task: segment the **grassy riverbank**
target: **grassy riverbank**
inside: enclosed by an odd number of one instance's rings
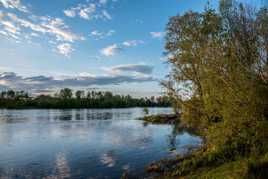
[[[234,146],[230,145],[222,146],[220,150],[214,148],[205,142],[201,148],[190,151],[185,155],[181,156],[179,155],[173,159],[166,159],[153,163],[146,167],[146,171],[150,177],[148,178],[168,178],[166,179],[182,177],[183,178],[197,179],[201,178],[208,179],[206,178],[220,179],[231,178],[236,179],[240,178],[251,179],[265,179],[268,175],[268,153],[264,153],[263,155],[248,155],[246,151],[242,150],[247,150],[246,146]],[[202,135],[202,131],[205,129],[191,127],[184,124],[178,119],[180,119],[178,115],[171,114],[167,115],[161,114],[163,115],[156,115],[146,116],[140,119],[147,123],[160,124],[173,124],[180,130],[192,130],[197,134]]]
[[[228,178],[237,179],[243,178],[248,179],[263,179],[267,178],[268,174],[267,170],[268,164],[268,153],[262,156],[256,157],[238,157],[230,156],[230,153],[226,151],[216,152],[205,151],[205,147],[198,150],[189,155],[181,157],[177,157],[176,159],[163,161],[150,165],[147,169],[148,172],[156,178],[179,178],[179,177],[192,179],[207,178],[220,179],[224,179]]]

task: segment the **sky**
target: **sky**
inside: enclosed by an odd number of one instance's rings
[[[136,97],[159,95],[164,91],[159,82],[164,80],[169,71],[169,67],[165,60],[164,53],[164,31],[170,17],[190,10],[197,11],[202,11],[207,3],[207,0],[0,0],[0,90],[11,89],[28,91],[33,94],[50,93],[60,88],[69,87],[75,89],[111,91],[117,94],[129,94]],[[218,0],[210,0],[210,6],[217,7]]]

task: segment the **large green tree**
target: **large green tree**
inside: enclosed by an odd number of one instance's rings
[[[169,94],[174,98],[182,109],[182,120],[187,123],[195,124],[202,128],[203,134],[207,139],[208,145],[211,145],[214,150],[218,149],[225,145],[231,145],[241,149],[241,153],[253,153],[257,151],[262,152],[264,150],[265,137],[268,137],[267,128],[267,123],[268,87],[267,83],[268,45],[268,11],[265,9],[261,9],[256,12],[252,8],[238,3],[232,0],[221,0],[219,12],[207,7],[203,13],[192,12],[188,12],[183,15],[178,15],[171,18],[167,26],[166,39],[166,51],[172,69],[168,81],[164,83],[169,90]]]

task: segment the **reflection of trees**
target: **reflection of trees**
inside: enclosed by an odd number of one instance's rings
[[[76,109],[75,112],[75,120],[84,120],[85,119],[85,115],[84,117],[85,113],[85,110],[83,109]]]
[[[73,117],[72,112],[73,111],[67,110],[61,110],[61,114],[59,116],[59,120],[66,121],[72,120],[72,115]]]
[[[98,111],[94,111],[88,110],[87,113],[87,120],[106,120],[113,119],[113,113],[111,112]]]
[[[72,120],[109,120],[114,119],[118,120],[133,119],[137,118],[137,116],[142,116],[142,110],[140,109],[136,110],[120,109],[109,109],[105,110],[95,109],[88,109],[90,110],[84,109],[74,109],[76,110],[68,109],[60,109],[62,110],[57,110],[49,111],[47,115],[42,115],[38,116],[39,120],[43,116],[48,116],[55,120],[67,121]]]
[[[113,112],[98,110],[81,110],[78,109],[74,110],[59,110],[57,115],[54,116],[54,120],[68,121],[73,119],[76,120],[85,120],[83,119],[92,120],[106,120],[113,119]]]
[[[177,145],[178,147],[180,141],[178,139],[177,141],[177,136],[182,136],[186,133],[190,134],[190,136],[194,137],[192,138],[196,138],[193,136],[196,136],[198,142],[196,143],[193,144],[193,143],[188,144],[187,147],[188,149],[186,150],[197,147],[197,144],[198,143],[199,146],[201,142],[201,140],[194,131],[189,129],[190,130],[187,130],[181,127],[179,123],[178,123],[173,126],[172,127],[172,131],[170,135],[168,137],[169,150],[171,151],[175,151],[177,149]],[[186,140],[184,139],[182,138],[182,140]]]
[[[183,132],[178,126],[178,124],[176,124],[172,127],[172,131],[171,133],[168,137],[169,150],[171,151],[176,150],[177,142],[176,138],[178,135],[183,133]]]
[[[72,115],[72,110],[59,110],[57,115],[54,116],[54,120],[68,121],[72,120],[73,114]]]
[[[30,120],[30,119],[27,113],[22,112],[17,110],[0,110],[1,111],[0,116],[0,124],[3,123],[9,123],[26,122]]]
[[[83,120],[84,119],[82,115],[81,116],[81,111],[79,110],[75,112],[75,120]]]

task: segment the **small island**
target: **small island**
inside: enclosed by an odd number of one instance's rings
[[[155,124],[172,124],[179,123],[179,114],[161,114],[157,115],[147,115],[139,119],[142,120],[145,122]]]

